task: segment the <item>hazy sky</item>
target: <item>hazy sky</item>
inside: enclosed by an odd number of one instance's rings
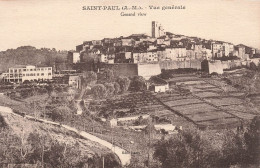
[[[75,48],[75,46],[87,40],[101,39],[105,37],[113,37],[126,36],[135,33],[145,33],[151,36],[151,20],[159,21],[167,31],[174,33],[200,37],[208,39],[224,40],[236,44],[243,43],[250,46],[260,48],[260,0],[0,0],[0,52],[9,48],[16,48],[23,45],[31,45],[39,48],[44,47],[69,50]],[[146,17],[123,17],[119,15],[122,11],[83,11],[81,6],[89,6],[91,5],[116,5],[120,6],[129,5],[127,6],[139,5],[146,8],[140,12],[147,13]],[[148,5],[161,6],[183,5],[187,8],[184,10],[150,10]]]

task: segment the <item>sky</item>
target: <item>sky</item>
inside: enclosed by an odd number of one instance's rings
[[[165,30],[173,33],[204,38],[231,42],[235,44],[240,44],[240,43],[260,49],[260,0],[0,0],[0,51],[21,46],[28,45],[34,46],[37,48],[55,48],[59,50],[68,50],[75,49],[75,46],[80,44],[84,41],[91,40],[99,40],[106,37],[114,38],[112,37],[127,36],[136,33],[145,33],[151,36],[151,21],[159,21],[163,26]],[[144,13],[148,16],[120,16],[121,11],[87,11],[82,10],[82,6],[93,6],[104,5],[128,6],[132,6],[136,5],[145,8],[141,11],[135,11],[136,15],[140,12]],[[158,6],[162,8],[164,6],[181,5],[187,8],[184,10],[150,10],[148,5]],[[125,11],[129,13],[134,11]]]

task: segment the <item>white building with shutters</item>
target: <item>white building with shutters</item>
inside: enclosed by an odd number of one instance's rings
[[[5,82],[16,82],[18,83],[26,81],[35,81],[44,80],[42,81],[51,80],[52,78],[52,67],[38,67],[31,65],[18,65],[8,69],[8,72],[4,73],[3,74],[4,77],[3,78]]]

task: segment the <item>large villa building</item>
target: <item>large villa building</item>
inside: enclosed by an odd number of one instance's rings
[[[3,80],[6,82],[18,82],[18,83],[26,81],[44,80],[48,80],[52,79],[52,67],[38,67],[31,65],[18,65],[8,69],[8,72],[4,73],[3,74]]]

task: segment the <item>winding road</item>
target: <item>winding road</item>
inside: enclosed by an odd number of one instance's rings
[[[0,106],[0,114],[4,115],[3,116],[3,117],[7,115],[5,114],[9,114],[17,116],[26,118],[30,120],[41,122],[57,126],[60,126],[70,131],[74,132],[79,135],[85,138],[94,142],[96,142],[110,149],[113,153],[117,155],[120,161],[122,166],[126,166],[130,164],[131,156],[131,154],[125,150],[108,142],[97,137],[87,132],[78,130],[72,127],[55,122],[50,121],[42,119],[38,119],[28,115],[23,116],[15,113],[13,111],[11,108],[3,106]]]

